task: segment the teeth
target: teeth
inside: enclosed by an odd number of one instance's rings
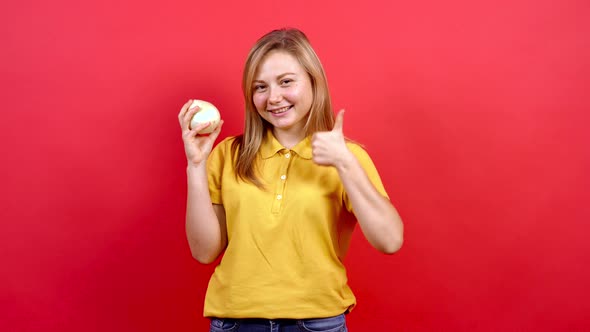
[[[289,106],[285,107],[279,109],[273,110],[271,112],[275,114],[277,114],[285,112],[291,107]]]

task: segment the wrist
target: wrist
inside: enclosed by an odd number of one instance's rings
[[[186,167],[187,173],[200,173],[204,171],[206,171],[206,164],[205,162],[197,163],[199,164],[194,164],[190,162],[188,162]]]
[[[335,166],[339,173],[343,173],[348,171],[350,168],[354,166],[357,161],[354,155],[350,150],[346,149],[346,153],[342,153],[338,161]]]

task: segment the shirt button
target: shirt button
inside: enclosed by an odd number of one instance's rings
[[[287,179],[286,178],[286,175],[281,175],[280,179],[281,178],[283,180]]]
[[[290,153],[286,153],[288,154],[285,154],[285,156],[287,159],[290,158]]]
[[[277,200],[281,200],[282,198],[282,194],[281,196],[280,194],[276,196]]]

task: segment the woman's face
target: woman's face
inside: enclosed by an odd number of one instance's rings
[[[253,102],[261,117],[274,126],[275,135],[283,132],[298,135],[304,134],[304,126],[312,104],[313,94],[311,81],[308,74],[293,55],[284,51],[271,51],[263,58],[255,75],[253,83]]]

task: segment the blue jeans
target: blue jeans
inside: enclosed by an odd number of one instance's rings
[[[211,318],[210,332],[347,332],[345,315],[342,314],[337,316],[325,318],[305,319],[241,319]]]

